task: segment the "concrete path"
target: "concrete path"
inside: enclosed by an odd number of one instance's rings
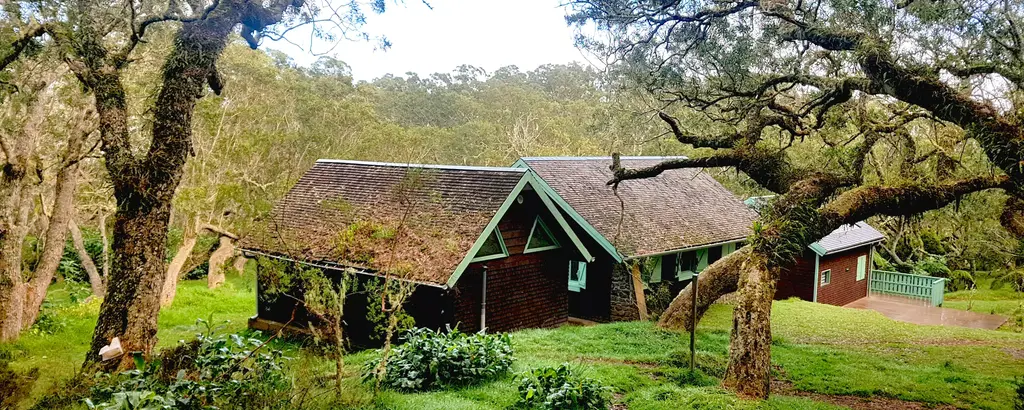
[[[1006,322],[1007,318],[1002,316],[947,308],[934,307],[923,301],[895,296],[883,295],[871,295],[848,304],[844,307],[874,310],[891,319],[906,322],[924,325],[934,325],[955,326],[995,330]]]

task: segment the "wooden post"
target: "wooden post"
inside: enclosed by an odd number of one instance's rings
[[[699,273],[694,273],[692,277],[692,284],[693,288],[691,305],[692,307],[691,321],[690,338],[690,373],[694,372],[695,368],[695,332],[697,320],[698,282]]]
[[[646,321],[649,318],[643,286],[640,273],[639,264],[633,261],[632,272],[632,279],[640,320]]]

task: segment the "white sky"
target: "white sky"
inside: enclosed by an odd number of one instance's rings
[[[468,64],[483,68],[489,72],[507,65],[515,65],[524,71],[549,63],[586,62],[586,58],[574,45],[574,31],[564,22],[565,11],[558,0],[429,0],[432,10],[417,0],[406,0],[405,5],[388,2],[388,10],[380,15],[368,13],[364,30],[371,35],[385,35],[393,45],[388,51],[375,50],[376,42],[356,42],[341,40],[328,54],[349,64],[355,80],[371,80],[389,73],[400,75],[413,71],[423,76],[437,72],[450,72],[460,64]],[[301,49],[284,41],[264,43],[261,48],[284,51],[301,65],[308,65],[317,59],[309,50],[309,30],[296,29],[289,33],[286,38],[308,50]],[[326,53],[333,44],[313,43],[313,52]]]

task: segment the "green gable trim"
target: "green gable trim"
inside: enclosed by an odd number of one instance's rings
[[[535,180],[547,196],[556,203],[563,210],[615,260],[615,262],[620,263],[624,261],[624,256],[618,252],[614,246],[577,212],[552,188],[540,176],[535,176]],[[524,168],[532,170],[524,160],[520,159],[511,166],[514,168]],[[560,213],[556,212],[556,215],[561,218]],[[571,227],[569,232],[572,233]]]
[[[524,253],[538,252],[552,249],[556,249],[561,247],[556,238],[547,227],[540,216],[541,215],[537,215],[527,240]],[[544,238],[551,243],[548,245],[531,248],[535,235],[544,235],[535,237],[539,239]],[[540,229],[538,232],[538,226]]]
[[[482,249],[484,244],[492,238],[495,238],[499,247],[499,252],[492,254],[476,257],[474,257],[470,262],[478,262],[503,258],[508,257],[509,253],[505,244],[504,243],[502,235],[499,228],[495,227],[491,234],[487,235],[480,249],[477,250],[477,254]]]
[[[526,172],[493,216],[473,245],[456,268],[446,283],[447,288],[453,288],[463,273],[474,260],[475,256],[488,238],[489,234],[497,229],[497,225],[522,191],[528,185],[534,189],[545,206],[553,216],[587,262],[591,262],[595,259],[587,250],[561,215],[559,211],[540,187],[538,183],[539,179],[532,172]]]
[[[819,256],[824,256],[827,252],[827,250],[821,245],[817,242],[810,244],[809,248],[813,251]]]

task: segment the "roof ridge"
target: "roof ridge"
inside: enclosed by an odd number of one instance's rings
[[[534,157],[522,157],[521,159],[525,161],[565,160],[610,160],[612,156],[536,156]],[[685,159],[689,157],[681,155],[675,156],[620,156],[620,159],[644,160],[659,159]]]
[[[318,159],[316,163],[334,163],[371,166],[380,166],[410,168],[443,169],[458,170],[480,171],[499,172],[523,173],[527,170],[523,168],[483,166],[450,165],[444,164],[426,164],[404,163],[396,163],[354,160],[330,159]]]

